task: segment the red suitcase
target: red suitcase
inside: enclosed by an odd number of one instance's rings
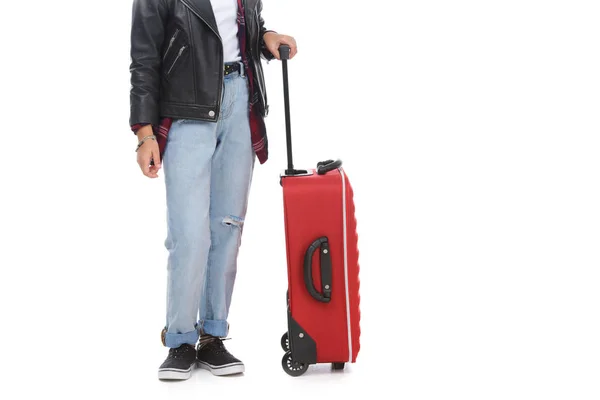
[[[297,170],[293,168],[291,140],[288,73],[287,64],[289,49],[286,45],[280,49],[283,70],[288,160],[288,167],[280,179],[283,190],[284,220],[286,242],[288,286],[287,300],[288,328],[281,341],[285,354],[282,360],[282,367],[290,376],[301,376],[310,364],[331,363],[334,370],[343,369],[346,362],[355,363],[360,347],[359,271],[356,222],[352,186],[341,165],[341,160],[330,160],[318,163],[316,168],[308,170]]]

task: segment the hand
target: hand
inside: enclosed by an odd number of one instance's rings
[[[264,34],[263,38],[265,45],[269,51],[273,54],[276,59],[280,60],[279,48],[281,44],[287,44],[290,48],[290,60],[296,55],[297,51],[297,47],[295,39],[293,37],[272,32],[268,32]]]
[[[148,138],[137,151],[137,161],[144,175],[150,178],[157,178],[161,165],[160,155],[158,143],[154,140]],[[138,141],[145,137],[153,134],[152,128],[149,124],[137,130]],[[150,165],[152,160],[154,161],[154,165]]]

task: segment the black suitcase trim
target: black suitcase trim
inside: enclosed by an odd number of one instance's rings
[[[292,356],[292,360],[297,363],[304,364],[316,364],[317,360],[316,341],[301,327],[297,321],[296,322],[289,311],[288,313],[288,334],[290,349]]]

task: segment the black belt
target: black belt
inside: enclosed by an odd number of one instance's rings
[[[241,68],[241,64],[239,62],[236,62],[232,63],[226,63],[224,69],[224,75],[228,75],[234,72],[239,72]]]

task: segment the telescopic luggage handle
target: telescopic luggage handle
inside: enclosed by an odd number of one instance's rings
[[[298,175],[303,175],[308,172],[305,170],[298,170],[294,169],[292,151],[291,128],[290,106],[289,93],[289,89],[288,68],[287,61],[289,60],[291,48],[287,45],[283,44],[279,48],[280,59],[282,63],[283,77],[284,99],[285,112],[286,134],[287,156],[287,168],[285,171],[285,175],[289,176]]]
[[[308,172],[305,170],[294,170],[293,161],[291,131],[291,125],[289,91],[288,67],[287,63],[289,59],[291,50],[288,45],[283,44],[279,48],[279,53],[282,64],[285,114],[286,132],[287,156],[287,168],[284,173],[289,176],[294,175],[303,175]],[[339,160],[329,160],[317,163],[317,174],[322,175],[326,174],[328,172],[341,167],[343,162]]]
[[[290,53],[291,49],[289,46],[290,45],[282,44],[279,48],[280,58],[282,61],[285,60],[289,60]]]

